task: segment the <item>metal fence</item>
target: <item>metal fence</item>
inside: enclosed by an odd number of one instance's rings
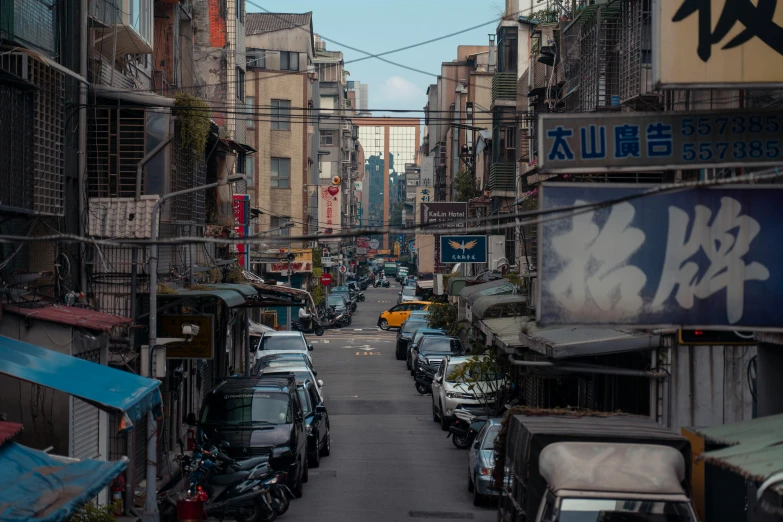
[[[660,110],[661,93],[653,89],[652,66],[652,13],[651,0],[623,0],[621,7],[621,26],[618,45],[620,77],[620,98],[622,103],[642,110]]]

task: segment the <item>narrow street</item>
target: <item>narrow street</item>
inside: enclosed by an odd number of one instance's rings
[[[359,305],[352,328],[328,331],[322,338],[313,338],[315,365],[323,382],[332,433],[332,455],[322,460],[320,468],[310,470],[310,479],[302,499],[296,500],[284,518],[289,521],[307,521],[316,518],[326,521],[398,521],[416,517],[434,520],[496,520],[493,507],[474,507],[467,489],[467,451],[457,450],[432,418],[429,396],[419,395],[414,388],[412,379],[404,369],[404,362],[394,359],[395,331],[376,331],[377,315],[395,304],[399,285],[394,285],[389,289],[367,289],[367,301]]]

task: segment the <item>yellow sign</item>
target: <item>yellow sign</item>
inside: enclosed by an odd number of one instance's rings
[[[165,315],[161,317],[158,334],[161,337],[185,338],[182,332],[182,325],[187,324],[197,325],[199,329],[198,334],[188,342],[176,344],[171,344],[166,347],[166,358],[171,359],[212,359],[214,354],[214,316],[210,315]]]
[[[377,253],[379,255],[390,255],[391,253],[391,251],[387,249],[385,250],[378,250]]]
[[[660,0],[652,4],[658,6],[653,14],[654,46],[652,54],[655,84],[666,88],[775,86],[783,85],[783,40],[777,36],[783,23],[783,9],[770,10],[749,2],[734,2],[730,0],[704,0],[697,2],[686,0]]]
[[[400,249],[401,247],[399,242],[395,242],[393,246],[394,255],[397,256],[401,255],[400,254]]]

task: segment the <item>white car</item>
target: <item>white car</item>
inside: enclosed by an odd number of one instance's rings
[[[324,383],[322,380],[316,378],[314,371],[310,367],[303,363],[297,363],[292,360],[290,365],[276,365],[259,369],[259,374],[263,375],[278,374],[294,374],[298,385],[308,380],[314,385],[322,402],[324,402],[324,398],[322,390]]]
[[[416,287],[405,287],[398,293],[398,304],[417,300],[416,291]]]
[[[449,379],[455,369],[476,357],[483,359],[487,356],[446,356],[441,363],[439,368],[433,379],[432,386],[432,400],[433,420],[440,423],[443,430],[447,431],[453,419],[454,410],[461,406],[471,408],[481,407],[493,404],[496,400],[495,393],[502,385],[502,381],[498,379],[477,382],[473,389],[469,389],[470,383]]]
[[[297,352],[305,354],[312,361],[312,354],[313,346],[309,343],[301,332],[283,331],[274,331],[270,332],[264,332],[259,335],[254,335],[251,331],[250,340],[254,358],[254,362],[264,356],[285,353]]]

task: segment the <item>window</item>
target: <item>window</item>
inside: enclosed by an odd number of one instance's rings
[[[291,227],[285,227],[285,225],[289,223],[288,217],[280,217],[272,216],[270,223],[270,235],[277,236],[288,236]],[[273,349],[278,350],[278,347]]]
[[[334,131],[320,131],[320,145],[334,145]]]
[[[280,70],[299,71],[299,53],[295,52],[283,51],[280,54]]]
[[[240,101],[244,101],[245,97],[245,72],[237,66],[236,71],[236,96]]]
[[[254,158],[251,156],[246,156],[245,164],[245,172],[247,175],[247,187],[250,188],[254,187],[254,180],[255,176],[254,165]]]
[[[266,68],[266,51],[263,49],[251,48],[253,49],[247,49],[246,54],[246,67],[249,69],[254,68],[258,69],[262,69]]]
[[[271,109],[272,120],[272,130],[290,130],[290,101],[286,100],[271,100],[272,110]]]
[[[124,15],[128,20],[128,25],[134,28],[141,37],[149,43],[153,43],[152,26],[153,21],[152,12],[152,0],[126,0],[122,3],[125,5]]]
[[[251,129],[255,128],[255,97],[247,96],[245,99],[246,114],[248,117],[246,121],[246,128]]]
[[[237,157],[235,170],[237,174],[246,174],[246,154],[243,152],[239,152]]]
[[[286,158],[272,158],[271,163],[271,170],[270,183],[271,187],[280,188],[290,188],[290,159]]]
[[[237,8],[236,12],[237,16],[237,19],[239,23],[244,23],[244,21],[245,7],[244,2],[237,2]]]

